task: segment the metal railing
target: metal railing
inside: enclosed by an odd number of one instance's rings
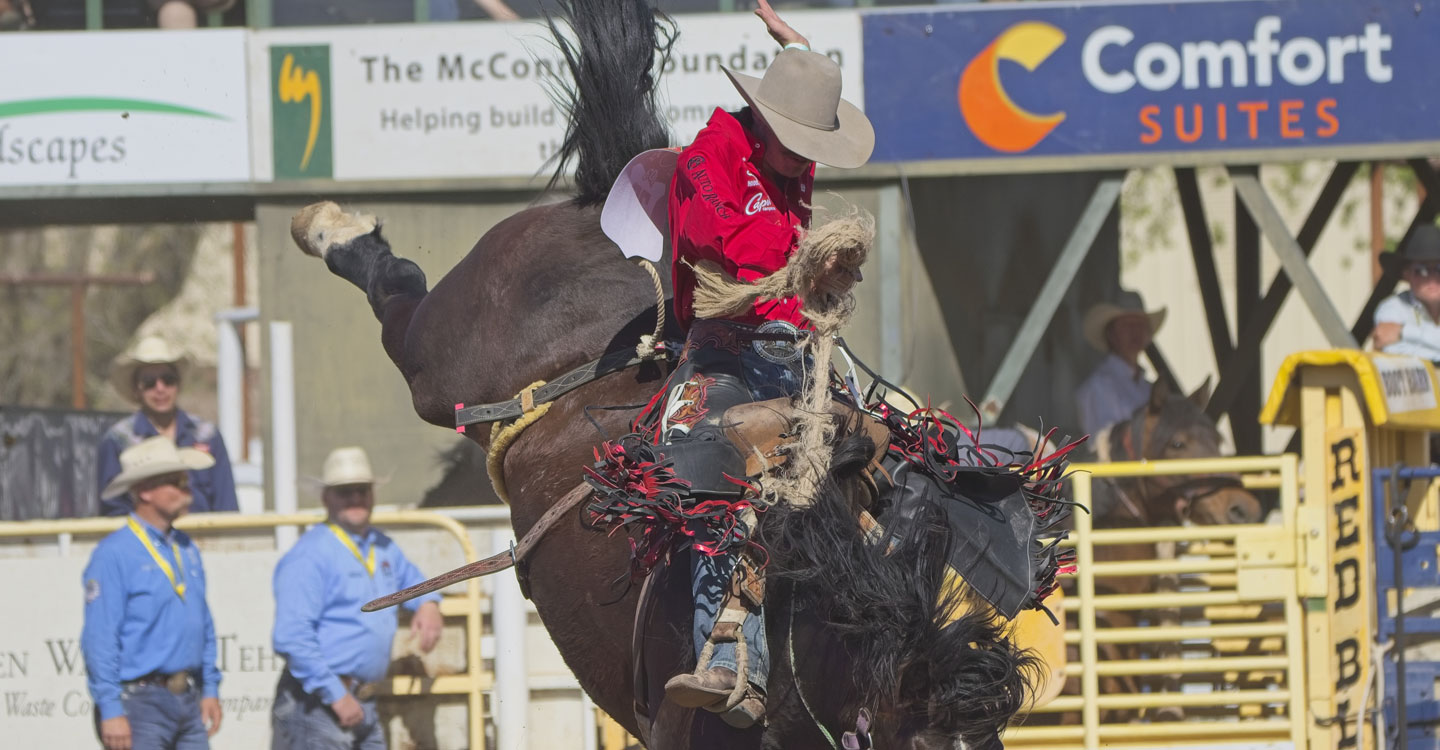
[[[400,697],[465,694],[468,698],[470,747],[476,750],[485,749],[483,692],[494,689],[494,674],[484,672],[481,651],[482,629],[482,599],[479,579],[466,581],[464,595],[444,597],[441,604],[442,616],[465,618],[466,674],[427,678],[395,676],[382,685],[382,694]],[[274,529],[311,525],[325,521],[324,513],[316,511],[285,514],[251,515],[225,514],[194,514],[182,518],[174,525],[192,535],[210,532]],[[73,537],[105,535],[122,527],[125,518],[93,518],[46,521],[0,522],[0,540],[20,540],[54,536],[64,555]],[[378,526],[430,526],[446,531],[458,542],[465,560],[478,559],[465,528],[455,519],[434,512],[405,510],[375,510],[371,521]]]
[[[1069,690],[1033,712],[1027,722],[1042,722],[1041,714],[1079,713],[1079,724],[1015,727],[1006,733],[1006,746],[1061,748],[1153,747],[1162,744],[1209,746],[1245,742],[1280,742],[1305,747],[1305,705],[1304,618],[1295,569],[1299,475],[1296,455],[1076,465],[1070,478],[1076,501],[1090,508],[1095,477],[1134,477],[1234,473],[1248,479],[1246,487],[1278,489],[1282,524],[1096,529],[1089,514],[1077,511],[1072,542],[1077,551],[1078,570],[1064,608],[1073,627],[1066,629],[1066,643],[1079,649],[1079,662],[1066,665],[1066,675],[1079,678],[1079,693]],[[1176,575],[1181,584],[1173,591],[1133,594],[1099,594],[1097,582],[1114,578]],[[1158,543],[1188,544],[1183,554],[1139,560],[1097,561],[1097,548]],[[1099,612],[1184,612],[1176,624],[1106,628]],[[1101,693],[1101,678],[1167,678],[1182,684],[1185,689]],[[1101,645],[1168,644],[1179,653],[1168,657],[1100,659]],[[1197,710],[1183,721],[1102,721],[1104,712],[1140,712],[1168,708]]]

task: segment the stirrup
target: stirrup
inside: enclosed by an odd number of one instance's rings
[[[722,701],[713,708],[706,708],[719,714],[721,718],[727,725],[740,729],[746,729],[765,721],[766,710],[764,697],[753,688],[747,684],[745,691],[745,697],[738,703],[729,709],[725,708],[726,701]]]

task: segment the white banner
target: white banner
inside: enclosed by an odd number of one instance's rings
[[[541,172],[563,137],[566,122],[547,96],[546,87],[566,75],[563,60],[544,26],[534,23],[479,23],[469,24],[382,26],[316,30],[268,30],[255,33],[250,47],[251,103],[255,123],[254,168],[257,181],[310,178],[346,180],[508,177],[529,177]],[[779,48],[751,14],[681,15],[680,40],[662,84],[661,101],[676,144],[688,143],[717,107],[737,109],[744,103],[720,67],[759,77]],[[786,18],[843,67],[844,96],[858,106],[863,103],[860,21],[857,13],[795,12]]]
[[[42,607],[0,607],[0,630],[5,636],[0,655],[0,733],[7,748],[98,748],[79,637],[83,619],[82,573],[87,560],[82,557],[4,560],[3,568],[10,581],[25,581],[25,588],[45,603]],[[270,634],[274,613],[270,579],[277,556],[273,551],[205,555],[209,602],[216,626],[218,662],[224,676],[220,692],[224,712],[221,730],[211,741],[216,750],[268,747],[270,739],[270,709],[283,661],[272,652]]]
[[[246,30],[226,30],[47,33],[6,35],[0,47],[0,69],[7,73],[0,89],[0,186],[121,184],[195,182],[248,182],[250,169],[245,60]]]

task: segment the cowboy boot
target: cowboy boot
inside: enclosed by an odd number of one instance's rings
[[[714,667],[698,674],[684,673],[671,678],[665,685],[666,698],[677,705],[686,708],[700,708],[720,715],[721,719],[730,726],[742,729],[748,728],[761,721],[765,713],[764,699],[752,688],[747,687],[745,697],[734,707],[727,709],[726,704],[734,688],[737,677],[735,672],[725,667]]]
[[[674,676],[665,684],[665,694],[667,699],[681,707],[723,711],[725,702],[733,691],[737,678],[735,671],[725,667],[713,667],[698,673],[685,673]]]

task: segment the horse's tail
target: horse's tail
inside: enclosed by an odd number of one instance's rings
[[[669,146],[669,133],[656,101],[657,52],[662,70],[678,33],[672,21],[653,9],[647,0],[560,0],[560,17],[574,29],[574,43],[563,35],[552,18],[547,17],[552,33],[565,59],[573,81],[558,83],[551,90],[552,98],[567,116],[568,126],[549,185],[555,186],[572,160],[576,160],[576,202],[581,205],[601,204],[626,163],[641,151]]]

